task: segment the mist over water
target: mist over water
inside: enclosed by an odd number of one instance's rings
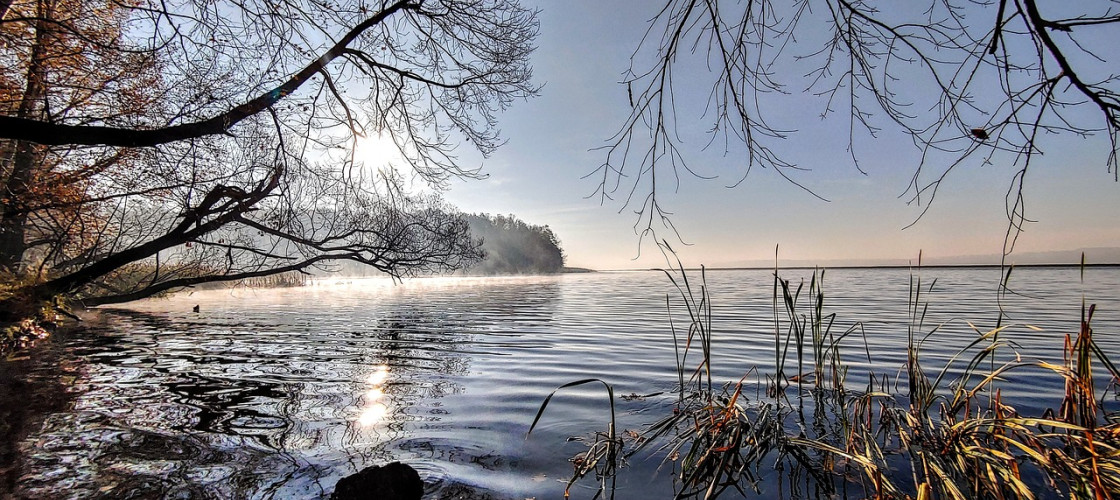
[[[3,391],[5,446],[14,455],[1,487],[23,497],[319,498],[330,493],[338,479],[370,465],[399,460],[418,468],[433,499],[472,491],[477,498],[560,498],[573,466],[567,460],[587,447],[567,438],[605,430],[610,408],[602,386],[577,387],[554,397],[536,431],[526,440],[526,432],[543,399],[559,385],[592,376],[614,385],[620,430],[638,429],[671,411],[676,373],[666,294],[678,329],[687,321],[671,281],[656,271],[507,278],[426,278],[398,284],[379,279],[321,280],[309,286],[274,290],[244,289],[200,291],[101,311],[101,319],[81,331],[55,338],[23,359],[0,363]],[[1078,268],[1017,268],[1003,302],[1007,335],[1023,358],[1059,362],[1065,334],[1077,332],[1082,296],[1098,306],[1093,325],[1101,348],[1114,358],[1120,357],[1120,301],[1113,292],[1120,284],[1120,268],[1088,268],[1082,284]],[[850,365],[849,387],[859,387],[869,371],[903,379],[911,274],[901,269],[836,269],[824,274],[825,312],[837,313],[835,332],[863,325],[844,341],[843,359]],[[720,381],[757,380],[773,370],[774,340],[772,271],[708,271],[707,283],[713,302],[714,376]],[[922,270],[923,300],[930,304],[920,332],[940,328],[925,341],[922,362],[927,371],[937,370],[978,334],[996,326],[998,268]],[[617,478],[617,498],[663,498],[673,487],[671,464],[657,472],[662,455],[635,456]],[[1059,404],[1062,381],[1039,372],[1021,371],[1000,385],[1004,399],[1028,414]],[[573,498],[591,498],[597,485],[588,477],[573,490]],[[787,270],[781,277],[807,285],[811,270]],[[763,483],[763,497],[781,497],[779,486]],[[700,272],[689,272],[690,284],[700,286]]]

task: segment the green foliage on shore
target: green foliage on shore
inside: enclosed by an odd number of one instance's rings
[[[466,214],[472,237],[482,239],[483,260],[467,268],[465,272],[469,274],[544,274],[557,273],[563,271],[565,257],[558,238],[548,225],[539,226],[527,223],[512,215]]]

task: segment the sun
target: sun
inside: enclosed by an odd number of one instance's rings
[[[354,153],[354,160],[368,167],[378,168],[390,165],[399,167],[405,163],[399,149],[393,142],[391,137],[387,134],[376,134],[372,133],[364,137],[360,137],[357,141]]]

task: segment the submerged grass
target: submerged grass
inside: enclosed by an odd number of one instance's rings
[[[596,382],[603,383],[613,403],[607,433],[596,433],[583,465],[578,464],[569,486],[594,470],[600,481],[599,494],[610,493],[608,482],[628,457],[655,449],[672,465],[677,481],[676,498],[715,498],[732,489],[744,497],[748,490],[761,495],[763,487],[782,487],[781,481],[763,481],[768,472],[788,474],[791,490],[782,496],[946,499],[1003,499],[1058,495],[1081,499],[1120,499],[1120,419],[1103,411],[1103,393],[1094,384],[1093,369],[1104,369],[1116,385],[1120,372],[1095,341],[1091,324],[1095,306],[1082,304],[1080,327],[1075,335],[1067,335],[1061,364],[1023,360],[1004,334],[1007,324],[985,331],[973,327],[976,337],[935,372],[923,367],[923,347],[941,328],[926,326],[927,296],[936,282],[924,284],[916,272],[911,276],[904,381],[869,373],[865,386],[855,390],[846,385],[851,365],[841,355],[854,352],[872,361],[867,340],[859,323],[839,334],[833,331],[836,315],[824,313],[823,271],[814,271],[804,298],[804,283],[794,285],[774,274],[774,365],[760,382],[766,395],[752,402],[743,392],[749,372],[737,382],[715,386],[712,377],[712,305],[703,268],[698,283],[691,283],[679,261],[677,270],[666,273],[683,301],[687,326],[678,325],[667,297],[676,358],[678,385],[672,412],[646,427],[628,451],[615,435],[613,389],[600,379],[580,380],[556,389]],[[1014,372],[1041,369],[1062,377],[1066,389],[1053,407],[1039,415],[1023,415],[1003,396],[999,384]],[[534,428],[555,392],[545,399],[533,423]],[[848,345],[862,336],[862,350]]]

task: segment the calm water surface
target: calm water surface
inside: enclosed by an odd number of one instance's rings
[[[58,337],[19,360],[0,362],[0,438],[6,439],[0,455],[0,495],[33,498],[317,498],[330,494],[337,480],[366,466],[399,460],[415,466],[427,482],[430,498],[560,498],[573,466],[567,461],[587,446],[570,438],[605,429],[610,412],[602,386],[570,389],[553,400],[537,430],[527,439],[525,434],[542,400],[560,384],[594,376],[614,385],[617,396],[666,394],[616,399],[620,427],[636,430],[670,412],[676,373],[665,295],[672,294],[675,324],[681,325],[685,314],[667,277],[658,272],[623,272],[544,277],[419,279],[396,285],[379,280],[326,280],[294,289],[201,291],[106,310],[85,330]],[[1023,358],[1060,361],[1064,334],[1077,331],[1082,297],[1099,306],[1093,324],[1105,352],[1120,360],[1120,268],[1088,269],[1082,284],[1078,268],[1017,269],[1011,283],[1018,295],[1004,297],[1003,306],[1014,327],[1007,331]],[[837,312],[836,333],[861,323],[863,333],[850,336],[844,352],[855,381],[870,371],[898,378],[904,360],[911,275],[899,269],[836,269],[825,274],[826,312]],[[732,382],[757,367],[749,379],[773,372],[773,280],[771,271],[712,271],[706,276],[713,304],[716,378]],[[926,370],[939,369],[956,351],[996,323],[998,269],[923,269],[924,287],[934,282],[923,332],[941,325],[924,345]],[[658,468],[662,456],[635,457],[617,478],[616,498],[670,498],[673,474]],[[1061,380],[1025,370],[1002,385],[1004,398],[1027,413],[1058,405]],[[591,477],[573,489],[574,498],[591,498],[597,487]],[[782,277],[798,282],[812,271],[787,270]],[[763,497],[781,497],[780,488],[763,486]]]

